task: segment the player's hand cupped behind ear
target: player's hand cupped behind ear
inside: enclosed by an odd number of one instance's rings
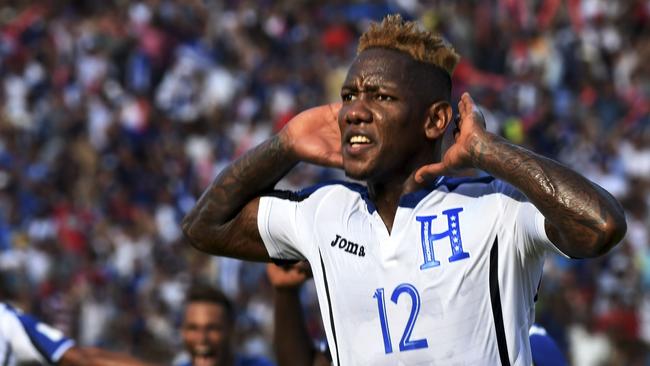
[[[280,133],[281,138],[285,144],[299,160],[319,165],[340,168],[342,167],[341,143],[340,130],[338,124],[338,114],[341,107],[341,103],[332,103],[332,104],[315,107],[307,110],[300,113],[290,120]]]
[[[456,120],[454,128],[454,142],[444,153],[440,162],[426,165],[417,170],[415,176],[416,181],[420,183],[435,177],[443,175],[453,175],[458,172],[470,168],[474,168],[474,161],[480,155],[489,135],[485,128],[485,121],[482,113],[468,93],[464,93],[461,97],[458,105],[460,114],[460,117]]]

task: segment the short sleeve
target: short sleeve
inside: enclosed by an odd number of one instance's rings
[[[542,255],[549,251],[555,252],[565,257],[570,258],[553,244],[547,236],[545,228],[545,218],[541,212],[529,201],[526,196],[515,188],[503,182],[497,181],[497,189],[502,195],[502,200],[504,207],[504,216],[505,220],[510,220],[514,231],[514,242],[522,252],[528,255]]]
[[[9,342],[19,363],[25,362],[50,363],[54,364],[58,362],[66,351],[74,346],[74,341],[64,336],[62,332],[48,325],[29,315],[23,313],[7,305],[0,304],[0,335],[4,336]]]
[[[307,244],[305,239],[299,235],[303,212],[305,211],[304,202],[276,196],[264,196],[260,198],[258,213],[258,226],[259,232],[269,255],[272,259],[293,260],[302,260],[307,259]]]
[[[517,236],[521,238],[521,242],[525,247],[526,252],[539,252],[540,249],[553,251],[565,257],[570,258],[565,254],[551,242],[546,233],[545,224],[545,218],[541,212],[530,202],[524,202],[518,210],[517,219],[515,225]]]

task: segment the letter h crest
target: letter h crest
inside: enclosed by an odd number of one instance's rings
[[[463,250],[460,230],[459,213],[464,210],[461,208],[452,208],[442,212],[447,218],[448,229],[441,233],[432,233],[432,223],[438,217],[437,215],[427,216],[416,216],[416,220],[420,223],[421,229],[421,241],[424,258],[424,262],[420,267],[421,270],[437,267],[441,263],[435,258],[434,251],[434,242],[447,238],[449,238],[452,254],[448,259],[449,263],[467,258],[471,255]]]

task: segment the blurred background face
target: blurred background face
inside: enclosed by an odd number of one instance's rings
[[[224,307],[217,304],[205,302],[195,302],[187,305],[184,319],[182,327],[182,337],[186,349],[190,354],[193,366],[212,366],[223,365],[230,357],[230,342],[232,326],[231,325]]]

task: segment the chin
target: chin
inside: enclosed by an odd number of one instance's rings
[[[368,160],[352,159],[344,159],[343,168],[346,176],[352,179],[359,181],[365,181],[372,177],[373,173],[373,165]]]
[[[360,169],[356,169],[345,167],[344,170],[346,177],[359,181],[364,181],[368,179],[369,175],[367,171]]]
[[[216,358],[212,357],[195,357],[197,358],[193,358],[191,362],[192,366],[221,366],[219,362]]]

